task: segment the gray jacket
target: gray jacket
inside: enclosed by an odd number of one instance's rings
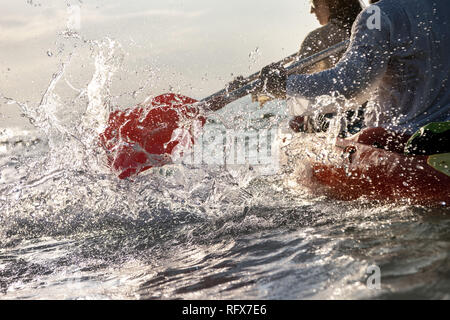
[[[381,126],[389,129],[411,133],[427,123],[435,121],[450,121],[450,85],[449,81],[450,59],[450,27],[449,23],[450,11],[449,0],[381,0],[376,5],[380,10],[380,29],[374,28],[374,15],[373,6],[366,8],[358,17],[353,26],[350,46],[344,56],[334,68],[310,75],[290,75],[287,84],[287,93],[291,96],[310,99],[323,95],[338,94],[343,95],[347,98],[352,98],[368,90],[375,84],[374,99],[379,109],[376,117],[366,117],[367,126]]]

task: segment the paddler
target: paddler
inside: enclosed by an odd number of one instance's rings
[[[311,14],[314,14],[322,27],[316,29],[309,33],[301,44],[298,54],[298,60],[303,59],[350,38],[351,28],[356,18],[362,9],[359,0],[311,0]],[[308,132],[310,133],[324,131],[328,129],[328,121],[336,114],[332,113],[320,114],[314,117],[294,116],[288,124],[294,132]],[[322,71],[335,66],[342,56],[344,52],[340,52],[308,67],[298,71],[298,73],[305,73],[309,74]],[[342,132],[343,136],[346,132],[355,133],[362,127],[363,107],[356,112],[352,110],[347,113],[346,121],[349,123]],[[252,101],[258,101],[261,106],[274,98],[263,92],[255,92],[252,96]],[[240,80],[244,78],[241,76],[228,85],[229,90],[240,87]]]
[[[311,0],[311,13],[315,15],[322,27],[316,29],[309,33],[302,43],[299,52],[299,58],[302,59],[326,49],[345,40],[350,38],[351,32],[351,28],[358,15],[362,9],[359,0]],[[291,129],[297,132],[312,132],[325,131],[328,127],[328,121],[336,114],[332,113],[322,114],[315,117],[305,117],[299,116],[293,117],[289,123]],[[342,56],[344,52],[342,52],[297,72],[309,74],[326,70],[335,66]],[[343,131],[343,135],[347,132],[356,133],[361,126],[363,112],[361,107],[355,116],[355,111],[351,110],[347,114],[346,120],[349,122]],[[268,96],[263,95],[262,99]]]
[[[356,136],[358,142],[376,145],[392,151],[403,151],[405,143],[415,131],[431,122],[450,122],[450,60],[448,56],[450,52],[450,7],[447,0],[382,0],[362,11],[353,25],[350,45],[343,57],[333,68],[313,74],[296,74],[288,76],[283,68],[277,65],[266,66],[261,72],[260,78],[265,85],[261,89],[262,93],[288,100],[289,110],[292,116],[309,116],[315,114],[317,106],[316,99],[321,96],[341,96],[347,99],[355,98],[368,92],[372,93],[371,100],[375,108],[365,114],[365,130]],[[328,106],[328,112],[336,112],[341,106],[334,104]]]

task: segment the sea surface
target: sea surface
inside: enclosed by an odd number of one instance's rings
[[[131,101],[138,95],[145,95],[146,86],[129,90],[116,85],[124,71],[121,66],[126,56],[117,41],[109,38],[89,40],[73,30],[66,30],[57,36],[61,48],[60,62],[46,81],[46,88],[38,99],[21,99],[20,95],[0,95],[3,104],[16,107],[33,129],[17,127],[0,128],[0,299],[450,299],[450,212],[448,207],[429,208],[402,203],[382,203],[364,200],[342,202],[325,197],[308,188],[308,163],[328,156],[339,128],[339,121],[333,122],[329,133],[315,136],[290,133],[287,126],[286,104],[279,101],[271,102],[261,108],[246,97],[209,116],[206,131],[221,126],[230,132],[270,130],[278,153],[269,167],[252,164],[251,157],[238,166],[212,165],[181,162],[149,170],[131,179],[121,180],[107,166],[105,153],[98,143],[98,135],[105,127],[109,111],[130,107],[134,104],[120,104],[124,97]],[[89,80],[74,82],[74,71],[84,75]],[[257,147],[249,143],[247,152],[255,151]]]
[[[0,299],[372,299],[450,299],[450,222],[448,208],[428,208],[403,204],[386,204],[364,201],[342,202],[317,195],[302,186],[289,162],[280,166],[280,174],[258,174],[256,167],[242,166],[233,171],[222,166],[200,166],[177,164],[149,170],[130,180],[119,180],[102,162],[102,152],[95,147],[84,149],[82,139],[63,135],[52,141],[43,135],[27,132],[10,132],[8,138],[1,142],[0,173]],[[308,145],[308,137],[299,136]]]

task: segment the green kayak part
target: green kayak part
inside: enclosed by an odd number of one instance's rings
[[[408,141],[405,147],[405,154],[410,155],[430,155],[437,154],[446,153],[450,152],[450,121],[445,122],[436,122],[430,123],[422,127],[416,132],[414,133]]]
[[[450,153],[445,153],[443,154],[437,154],[429,156],[427,161],[428,165],[429,165],[438,171],[445,174],[445,175],[450,176]]]

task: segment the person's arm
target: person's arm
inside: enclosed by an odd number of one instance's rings
[[[391,24],[388,17],[381,12],[381,30],[369,28],[367,22],[372,15],[365,10],[359,16],[353,27],[351,41],[350,45],[343,57],[335,67],[321,72],[309,75],[299,74],[289,76],[286,87],[288,96],[296,97],[310,100],[321,95],[329,95],[333,93],[341,94],[347,98],[353,98],[361,92],[371,86],[385,71],[391,54],[390,43],[390,28]]]

